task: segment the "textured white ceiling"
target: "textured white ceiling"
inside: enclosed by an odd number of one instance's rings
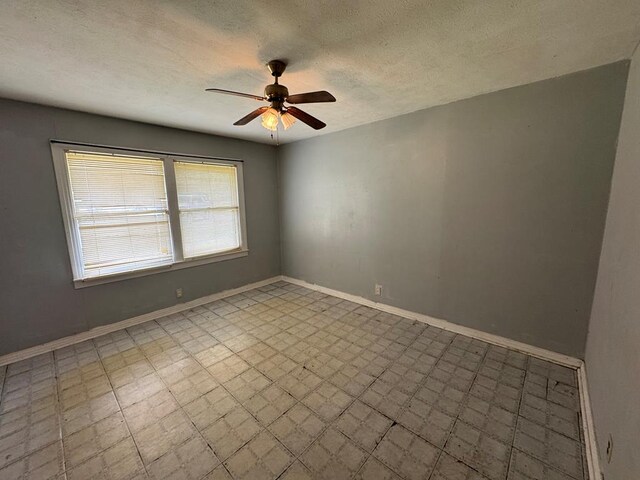
[[[640,38],[640,0],[396,0],[284,1],[34,0],[0,0],[0,96],[270,143],[269,133],[256,121],[245,127],[234,127],[232,123],[261,104],[252,100],[205,93],[204,88],[215,87],[259,94],[272,79],[263,64],[273,58],[288,59],[289,66],[281,82],[293,93],[325,89],[336,95],[338,103],[300,106],[329,125],[319,133],[300,123],[280,136],[281,143],[330,132],[444,103],[629,58]]]

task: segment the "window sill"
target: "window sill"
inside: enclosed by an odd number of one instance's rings
[[[92,278],[73,280],[74,288],[78,289],[135,278],[189,268],[248,256],[249,252],[248,249],[240,249],[206,256],[188,259],[169,265],[130,272],[115,274]]]

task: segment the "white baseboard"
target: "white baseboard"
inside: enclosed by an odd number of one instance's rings
[[[555,363],[577,369],[583,364],[582,360],[504,337],[463,326],[423,314],[413,312],[346,293],[286,276],[282,276],[282,280],[356,303],[406,318],[414,320],[449,331],[481,340],[496,345],[519,351],[526,354]]]
[[[38,355],[69,346],[110,333],[142,323],[176,313],[194,308],[198,306],[261,287],[281,280],[282,276],[275,276],[264,280],[199,298],[194,300],[144,314],[111,324],[102,326],[83,332],[12,353],[0,356],[0,366],[24,360]]]
[[[485,332],[455,324],[441,319],[391,306],[287,276],[276,276],[264,280],[203,297],[184,303],[151,312],[115,323],[103,326],[20,351],[0,356],[0,366],[6,365],[78,343],[142,323],[186,310],[270,284],[281,280],[392,314],[417,321],[503,347],[511,349],[577,370],[583,426],[584,431],[590,480],[600,480],[599,460],[584,362],[579,359]]]
[[[588,470],[590,480],[600,480],[601,476],[593,419],[589,397],[585,365],[582,360],[538,347],[530,345],[497,335],[491,334],[459,325],[423,314],[413,312],[346,293],[286,276],[282,276],[282,280],[310,289],[402,317],[414,320],[449,331],[481,340],[492,344],[511,349],[548,361],[575,369],[577,373],[584,435],[585,439]]]
[[[590,401],[586,370],[586,366],[583,362],[578,371],[578,381],[583,428],[585,438],[585,442],[589,480],[601,480],[602,474],[600,467],[600,461],[598,453],[597,442],[595,432],[595,426]]]

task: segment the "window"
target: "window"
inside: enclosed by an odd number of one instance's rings
[[[52,142],[52,149],[76,287],[84,286],[222,260],[247,255],[242,192],[242,162],[234,161],[129,151],[109,148],[68,145]]]
[[[185,259],[237,248],[240,244],[240,220],[236,168],[232,166],[209,164],[198,164],[186,162],[175,162],[175,171],[183,246]]]

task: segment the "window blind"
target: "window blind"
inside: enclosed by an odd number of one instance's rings
[[[161,159],[94,153],[67,151],[65,155],[70,183],[73,219],[79,239],[81,262],[83,269],[83,279],[170,264],[173,260],[163,163]]]
[[[240,215],[236,166],[182,162],[174,162],[184,258],[189,258],[236,249],[240,247]]]

